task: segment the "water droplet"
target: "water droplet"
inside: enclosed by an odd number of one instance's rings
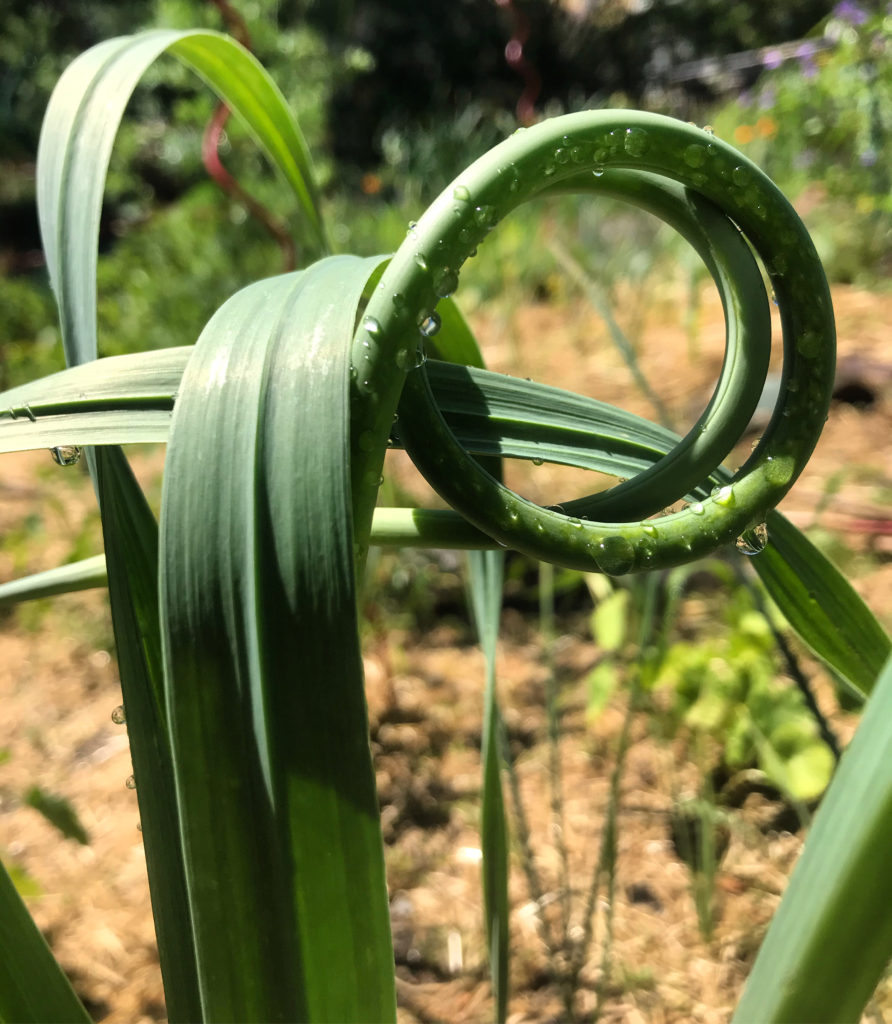
[[[407,229],[407,235],[414,235],[417,227],[417,221],[409,221]]]
[[[480,226],[488,229],[493,227],[497,221],[497,216],[495,207],[488,205],[482,205],[475,208],[475,219]]]
[[[736,503],[736,499],[731,485],[725,485],[723,486],[714,488],[711,495],[715,502],[722,507],[733,507]]]
[[[79,462],[81,455],[81,451],[80,447],[69,445],[55,447],[51,449],[51,454],[54,462],[63,467],[73,466]]]
[[[611,576],[618,576],[627,573],[635,566],[635,549],[629,540],[621,536],[605,537],[596,547],[594,553],[596,562],[602,571]]]
[[[378,320],[372,316],[365,316],[362,322],[362,328],[371,335],[376,336],[381,333],[381,326]]]
[[[419,324],[419,329],[422,335],[427,338],[432,337],[440,330],[441,324],[441,319],[439,315],[436,311],[432,311],[429,315],[423,318]]]
[[[570,150],[570,158],[575,163],[583,163],[586,159],[586,148],[580,145],[575,145]]]
[[[125,724],[126,720],[125,710],[123,705],[119,705],[112,710],[111,717],[112,722],[119,725]]]
[[[792,479],[795,466],[795,461],[793,457],[788,455],[786,456],[780,455],[770,457],[766,460],[765,473],[767,480],[772,484],[776,486],[784,486]]]
[[[698,501],[693,503],[689,506],[691,512],[695,515],[702,516],[705,512],[705,508],[702,502]]]
[[[691,144],[684,150],[683,159],[690,167],[695,168],[702,166],[706,160],[706,150],[704,146],[697,144]]]
[[[136,790],[136,781],[134,775],[127,776],[125,783],[126,788],[132,790]]]
[[[539,466],[543,465],[544,459],[537,457],[531,460],[534,466]]]
[[[31,422],[36,422],[36,417],[30,407],[30,403],[25,403],[23,407],[24,412]]]
[[[543,172],[546,177],[554,176],[555,171],[555,165],[549,162],[544,165]]]
[[[714,136],[715,135],[715,131],[712,125],[706,124],[708,125],[704,125],[702,129],[706,134]]]
[[[736,541],[736,546],[739,551],[745,555],[750,556],[755,556],[762,552],[766,546],[768,541],[768,531],[765,522],[760,524],[745,531]]]
[[[427,356],[423,342],[421,342],[416,348],[413,357],[412,369],[417,369],[423,365],[427,360]]]
[[[395,292],[392,297],[392,304],[397,310],[401,310],[405,308],[407,304],[407,299],[401,292]]]
[[[596,178],[602,176],[604,172],[604,166],[601,164],[597,164],[593,170],[593,174]]]
[[[582,523],[579,518],[572,517],[568,519],[568,523],[575,528],[582,529]]]
[[[565,148],[561,147],[556,149],[554,155],[555,161],[560,164],[566,164],[570,158],[570,152]]]
[[[379,487],[383,482],[383,477],[378,473],[372,470],[368,470],[364,476],[364,481],[367,487]]]
[[[643,532],[650,537],[656,537],[658,533],[657,527],[651,522],[645,522],[642,526]]]
[[[751,171],[746,167],[741,165],[734,168],[732,172],[732,181],[739,187],[744,188],[749,185],[752,179]]]
[[[450,268],[443,268],[436,272],[433,279],[434,291],[440,297],[447,297],[451,295],[456,291],[459,281],[459,277],[458,273]]]
[[[463,185],[457,185],[453,190],[453,198],[458,201],[465,202],[470,201],[471,196],[468,188]]]
[[[373,432],[369,430],[367,430],[360,433],[357,440],[358,445],[361,450],[367,452],[372,451],[375,445],[375,436]]]
[[[15,411],[11,406],[8,410],[8,412],[10,416],[14,420],[18,418],[18,417]]]
[[[428,268],[428,264],[426,259],[423,253],[417,252],[414,257],[414,260],[417,266],[422,270],[426,271]]]
[[[797,351],[805,358],[813,358],[819,354],[821,347],[821,337],[818,332],[811,330],[804,330],[797,336],[796,347]]]
[[[626,153],[633,157],[640,157],[646,152],[649,142],[647,133],[644,129],[636,128],[627,128],[623,144]]]

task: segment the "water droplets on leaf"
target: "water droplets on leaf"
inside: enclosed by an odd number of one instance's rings
[[[497,221],[497,214],[494,206],[485,204],[475,207],[475,221],[482,227],[489,229],[493,227]]]
[[[594,557],[600,569],[605,573],[612,576],[617,576],[625,574],[631,571],[635,563],[635,548],[627,538],[620,536],[612,536],[603,538],[594,548]]]
[[[760,554],[765,548],[768,542],[768,532],[766,523],[761,523],[745,531],[736,541],[737,550],[743,554],[749,556],[754,556]]]
[[[453,190],[453,198],[458,201],[463,202],[469,202],[471,197],[469,189],[463,185],[456,185]]]
[[[356,440],[360,450],[368,452],[372,451],[375,445],[375,434],[371,431],[367,430],[361,432]]]
[[[363,329],[369,334],[376,337],[381,333],[381,326],[378,320],[372,316],[365,316],[362,322]]]
[[[133,790],[137,789],[135,777],[131,774],[125,781],[125,785],[127,789]]]
[[[784,486],[792,479],[796,462],[793,457],[788,455],[768,456],[765,465],[765,474],[768,481],[775,486]]]
[[[554,157],[556,162],[560,164],[566,164],[570,158],[570,153],[568,149],[564,147],[560,147],[555,150]]]
[[[67,467],[75,465],[79,462],[81,455],[81,450],[79,446],[66,445],[53,447],[50,451],[54,462],[60,466]]]
[[[534,457],[531,461],[534,466],[539,466],[543,465],[544,461],[541,457]]]
[[[124,705],[119,705],[113,709],[110,717],[114,724],[121,725],[126,723],[126,717]]]
[[[701,167],[705,163],[707,155],[705,147],[698,144],[691,144],[684,149],[683,158],[686,164],[693,168]]]
[[[421,270],[426,271],[428,268],[428,264],[426,258],[423,253],[417,252],[414,256],[414,260],[416,264]]]
[[[434,290],[438,297],[447,297],[451,295],[456,291],[459,281],[459,274],[454,270],[448,267],[444,267],[436,272],[433,279]]]
[[[726,485],[714,488],[710,495],[719,506],[726,507],[731,507],[737,502],[731,485]]]
[[[649,143],[647,132],[640,128],[631,127],[626,130],[623,142],[623,147],[626,153],[633,157],[642,157],[647,150]]]
[[[419,332],[426,338],[430,338],[437,334],[441,326],[441,319],[439,315],[436,311],[432,311],[429,315],[425,316],[419,323]]]

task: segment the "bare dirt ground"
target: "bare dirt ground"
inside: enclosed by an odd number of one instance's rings
[[[23,878],[35,918],[96,1019],[115,1024],[164,1020],[164,1002],[153,935],[135,793],[124,785],[131,772],[126,729],[110,719],[120,700],[110,623],[103,592],[90,592],[27,605],[0,617],[0,855]],[[369,707],[387,851],[402,1022],[481,1022],[492,1018],[491,992],[484,965],[478,822],[482,663],[459,605],[450,610],[448,592],[461,590],[447,561],[435,576],[442,595],[426,605],[432,629],[419,634],[410,606],[404,615],[373,614],[365,651]],[[695,794],[699,778],[684,743],[657,741],[646,718],[633,719],[628,763],[623,777],[609,975],[601,971],[607,894],[601,893],[596,937],[580,977],[578,1018],[629,1024],[727,1021],[802,844],[801,834],[783,830],[769,798],[753,796],[731,823],[729,847],[716,880],[714,936],[706,942],[699,933],[688,869],[672,849],[667,816],[678,797]],[[892,626],[892,537],[888,504],[892,487],[892,353],[887,342],[892,298],[843,288],[835,291],[842,368],[840,378],[860,404],[836,403],[815,457],[782,507],[796,522],[831,540],[855,585],[888,628]],[[553,659],[562,709],[562,773],[573,930],[582,927],[582,906],[602,836],[611,770],[626,703],[621,693],[595,721],[586,714],[585,677],[600,657],[583,608],[559,618]],[[584,308],[536,305],[474,320],[493,368],[572,388],[652,416],[598,320]],[[80,471],[55,468],[45,452],[3,458],[0,480],[0,580],[101,550],[90,488]],[[544,693],[548,670],[534,616],[521,606],[505,609],[500,653],[499,683],[549,920],[559,914],[561,862],[550,824]],[[678,420],[690,424],[703,406],[721,361],[721,312],[709,297],[701,308],[693,360],[676,293],[667,292],[639,324],[643,367]],[[567,1020],[515,845],[513,880],[511,1023]],[[32,784],[70,799],[90,837],[89,846],[66,840],[22,799]],[[551,504],[587,485],[581,477],[543,465],[519,481],[527,494]],[[804,658],[823,705],[843,737],[851,734],[852,719],[841,713],[819,666]],[[892,1014],[892,984],[885,982],[865,1021]],[[140,462],[146,480],[158,481],[160,452]],[[395,466],[401,484],[421,495],[404,467]]]

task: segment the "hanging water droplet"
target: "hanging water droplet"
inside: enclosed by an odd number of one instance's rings
[[[407,229],[407,235],[414,235],[417,227],[417,221],[409,221]]]
[[[563,147],[560,147],[555,150],[554,157],[556,162],[560,164],[566,164],[570,158],[569,150]]]
[[[593,170],[593,175],[597,178],[601,177],[604,172],[604,166],[601,164],[596,164]]]
[[[428,268],[428,264],[426,259],[423,253],[417,252],[414,256],[414,260],[417,266],[422,270],[426,271]]]
[[[572,517],[568,519],[569,524],[575,528],[582,529],[582,523],[580,519],[575,517]]]
[[[51,454],[54,462],[60,466],[65,467],[73,466],[79,462],[81,455],[81,450],[78,446],[65,445],[63,446],[57,446],[51,449]]]
[[[36,417],[30,407],[30,403],[25,403],[23,406],[23,410],[31,422],[36,422]]]
[[[436,272],[433,279],[434,291],[440,297],[447,297],[451,295],[456,291],[459,281],[459,277],[458,273],[450,268],[446,267]]]
[[[136,790],[136,781],[134,775],[130,774],[125,781],[125,787],[131,790]]]
[[[113,709],[111,716],[112,722],[118,725],[125,724],[126,720],[125,710],[123,705],[120,705]]]
[[[441,319],[439,315],[436,311],[432,311],[429,315],[423,318],[419,324],[420,333],[426,338],[433,337],[440,330],[441,324]]]
[[[628,573],[635,565],[635,549],[629,540],[621,536],[605,537],[595,548],[594,555],[596,561],[601,570],[610,576],[618,576]]]
[[[706,134],[714,136],[715,135],[715,131],[712,125],[708,124],[704,125],[702,129]]]
[[[377,336],[381,331],[381,326],[378,320],[372,316],[365,316],[362,322],[363,329],[373,336]]]
[[[543,465],[544,461],[542,458],[536,457],[531,460],[531,461],[534,466],[539,466]]]
[[[699,501],[692,503],[689,507],[691,512],[695,515],[701,516],[705,513],[705,509],[703,503]]]
[[[143,832],[142,831],[142,827],[141,822],[138,822],[136,826],[137,831]]]
[[[745,555],[750,556],[754,556],[760,554],[765,548],[768,542],[768,532],[766,523],[761,523],[745,531],[736,541],[736,546],[738,550]]]
[[[456,185],[453,190],[453,198],[458,201],[465,202],[470,201],[471,196],[468,188],[463,185]]]
[[[626,130],[623,146],[626,153],[633,157],[640,157],[646,152],[649,142],[647,132],[643,129],[633,127]]]

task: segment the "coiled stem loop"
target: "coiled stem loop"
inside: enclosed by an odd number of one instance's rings
[[[829,289],[815,249],[801,221],[780,191],[750,160],[707,132],[664,116],[626,111],[598,111],[566,115],[518,132],[474,163],[431,205],[394,256],[370,302],[354,346],[355,384],[371,410],[387,407],[395,367],[407,373],[400,405],[400,433],[421,472],[449,504],[498,543],[568,567],[616,574],[662,568],[702,557],[760,523],[791,487],[812,452],[826,418],[834,374],[835,332]],[[647,472],[602,494],[562,504],[562,511],[538,506],[512,492],[484,470],[458,442],[437,407],[424,368],[410,368],[419,331],[441,298],[455,290],[463,263],[498,222],[523,201],[560,190],[605,192],[656,213],[691,240],[717,281],[725,310],[727,349],[723,371],[708,409],[680,445]],[[736,476],[703,501],[655,520],[645,518],[707,482],[743,431],[759,399],[768,365],[770,326],[765,291],[740,232],[769,271],[783,330],[784,365],[777,407],[760,443]]]

